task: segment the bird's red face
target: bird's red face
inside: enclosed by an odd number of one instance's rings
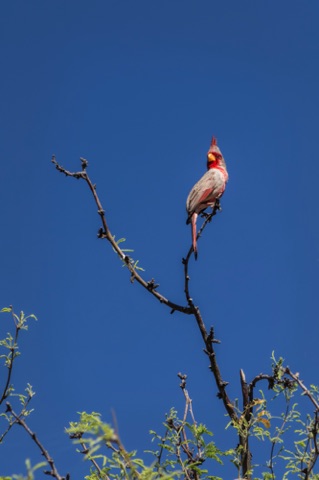
[[[211,144],[211,145],[207,154],[207,167],[208,169],[215,168],[219,166],[223,163],[223,157],[220,150],[217,145],[217,142],[215,137],[213,137]]]

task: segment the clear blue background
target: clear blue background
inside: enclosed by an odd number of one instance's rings
[[[77,420],[77,411],[100,411],[107,422],[114,408],[124,446],[139,451],[150,448],[148,430],[160,430],[164,415],[172,405],[183,412],[183,399],[176,373],[188,373],[188,386],[197,420],[207,423],[220,447],[231,448],[237,441],[223,431],[226,420],[203,349],[202,341],[193,319],[165,308],[130,279],[108,244],[95,238],[100,224],[93,200],[84,182],[68,179],[56,172],[50,161],[52,153],[68,170],[80,169],[79,156],[89,159],[89,172],[101,198],[112,233],[124,238],[145,271],[145,279],[155,278],[164,296],[184,304],[182,259],[190,245],[190,228],[186,226],[185,200],[191,187],[206,170],[206,154],[212,134],[216,135],[231,176],[222,202],[223,210],[209,226],[199,244],[199,260],[190,264],[192,296],[202,311],[207,327],[213,324],[222,343],[217,354],[231,399],[240,396],[238,369],[244,368],[247,378],[269,371],[271,350],[285,357],[292,369],[298,370],[306,383],[318,383],[318,305],[319,237],[318,217],[319,7],[317,1],[167,1],[14,1],[1,4],[1,180],[0,199],[1,305],[36,314],[39,319],[21,339],[21,355],[12,378],[18,392],[30,381],[37,393],[30,424],[55,460],[61,475],[70,472],[73,478],[82,478],[88,470],[63,431],[70,420]],[[1,475],[24,472],[24,458],[39,461],[38,450],[17,427],[0,451]],[[0,331],[4,333],[11,327],[10,318],[2,313]],[[235,478],[237,472],[230,465],[223,478]]]

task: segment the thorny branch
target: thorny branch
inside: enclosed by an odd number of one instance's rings
[[[7,408],[7,412],[10,412],[13,417],[14,417],[17,424],[22,426],[32,439],[38,447],[51,468],[51,470],[45,471],[43,473],[54,478],[57,480],[69,480],[70,477],[68,473],[64,478],[59,474],[56,468],[54,461],[47,450],[46,451],[44,447],[39,440],[36,434],[31,430],[23,419],[13,411],[11,404],[8,401],[6,404]]]
[[[189,290],[189,283],[190,277],[188,271],[188,267],[189,261],[193,252],[193,246],[191,246],[186,257],[181,260],[184,266],[184,290],[186,297],[187,302],[190,307],[194,307],[193,300],[190,295]],[[217,199],[215,206],[210,214],[205,214],[205,220],[197,234],[197,240],[200,238],[207,224],[211,222],[216,213],[221,210],[220,203]]]
[[[83,179],[87,184],[94,198],[102,224],[102,229],[99,230],[98,236],[107,240],[112,246],[121,260],[125,263],[131,274],[131,281],[135,280],[140,284],[162,303],[166,305],[172,309],[172,311],[179,311],[186,314],[193,314],[193,308],[179,305],[169,300],[157,291],[155,283],[153,279],[147,282],[142,277],[136,270],[132,264],[130,257],[124,253],[115,240],[107,224],[105,212],[96,191],[96,186],[91,181],[86,171],[88,164],[87,160],[81,158],[82,167],[82,171],[78,172],[69,172],[57,163],[55,156],[53,156],[52,161],[55,165],[58,171],[68,176],[78,179]]]
[[[297,373],[294,374],[290,369],[289,367],[286,367],[285,372],[288,375],[296,382],[303,391],[305,396],[309,396],[308,397],[315,407],[317,412],[319,413],[319,405],[317,401],[316,401],[314,397],[311,393],[299,378],[299,374]]]

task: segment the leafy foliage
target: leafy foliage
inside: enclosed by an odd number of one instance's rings
[[[4,362],[4,366],[7,371],[6,380],[4,384],[0,402],[1,406],[6,399],[10,398],[11,401],[15,401],[20,409],[19,416],[21,418],[25,418],[29,416],[32,411],[28,409],[28,405],[35,393],[29,383],[25,389],[25,394],[19,393],[15,393],[15,390],[13,386],[10,382],[14,363],[20,354],[18,343],[19,332],[22,330],[27,331],[28,329],[28,320],[33,319],[37,320],[34,314],[26,316],[22,310],[19,315],[15,314],[12,307],[6,307],[1,310],[0,313],[10,313],[13,320],[14,332],[8,332],[5,338],[0,341],[0,348],[3,353],[0,356]],[[5,437],[16,422],[14,418],[7,408],[4,412],[0,413],[0,417],[6,420],[7,424],[7,428],[1,433],[0,431],[0,444],[2,443]]]
[[[149,465],[145,465],[144,460],[138,457],[136,451],[128,452],[124,447],[118,435],[112,427],[102,421],[101,415],[95,412],[89,414],[85,412],[79,413],[80,417],[79,422],[71,422],[66,431],[75,444],[82,446],[76,450],[83,455],[86,460],[92,463],[89,475],[85,476],[85,480],[94,480],[107,478],[126,479],[153,479],[157,478],[166,479],[185,478],[189,479],[198,478],[205,478],[213,480],[219,480],[216,476],[208,475],[208,471],[201,466],[209,459],[221,463],[224,453],[219,450],[213,441],[207,442],[205,437],[211,437],[212,433],[202,424],[191,423],[178,418],[176,409],[172,408],[166,418],[165,425],[165,433],[163,437],[154,431],[150,432],[153,441],[157,442],[157,449],[146,451],[155,458]],[[107,453],[100,453],[104,447]]]

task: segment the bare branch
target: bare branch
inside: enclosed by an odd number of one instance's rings
[[[314,397],[311,393],[303,383],[300,379],[298,373],[292,373],[289,367],[286,367],[285,372],[288,375],[298,384],[303,391],[305,396],[307,396],[313,404],[315,407],[317,412],[319,412],[319,405],[317,401],[316,401]]]
[[[189,290],[189,283],[190,277],[188,271],[188,266],[190,258],[193,252],[193,246],[191,246],[188,252],[186,257],[181,260],[184,266],[184,290],[186,297],[188,305],[192,308],[194,307],[193,301],[190,295]],[[220,203],[217,199],[215,206],[210,214],[205,214],[205,220],[202,225],[198,232],[197,237],[197,241],[201,236],[208,223],[210,223],[217,212],[221,210]]]
[[[263,380],[267,380],[268,382],[268,388],[271,389],[273,388],[275,383],[275,379],[274,376],[267,374],[262,374],[262,373],[258,375],[250,382],[249,386],[250,398],[250,402],[251,400],[252,402],[254,389],[257,383]]]
[[[179,311],[188,315],[193,313],[193,309],[190,307],[179,305],[169,300],[157,291],[154,279],[148,282],[144,280],[131,263],[130,257],[126,255],[115,240],[107,224],[105,212],[96,191],[96,186],[91,181],[86,172],[86,170],[88,163],[85,159],[81,159],[83,171],[77,172],[71,172],[66,170],[58,164],[54,155],[51,162],[55,164],[58,171],[68,176],[78,179],[83,179],[87,184],[94,198],[97,208],[98,213],[101,219],[102,224],[102,228],[99,232],[98,236],[101,238],[106,239],[112,246],[119,257],[125,264],[129,270],[131,275],[131,281],[135,280],[162,303],[166,305],[174,311]]]

